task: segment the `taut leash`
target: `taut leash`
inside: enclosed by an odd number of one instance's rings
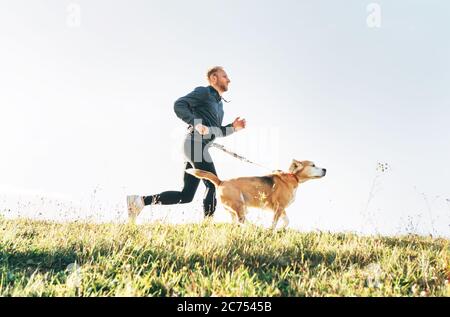
[[[211,146],[215,147],[232,156],[244,162],[252,164],[257,166],[268,170],[272,172],[274,170],[260,164],[253,162],[244,157],[241,156],[233,152],[226,149],[223,145],[215,143],[214,142]]]

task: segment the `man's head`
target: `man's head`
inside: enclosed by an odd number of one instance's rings
[[[208,70],[207,74],[207,78],[211,86],[213,87],[221,94],[224,92],[228,91],[228,84],[230,83],[230,79],[228,78],[227,74],[221,66],[216,66]]]

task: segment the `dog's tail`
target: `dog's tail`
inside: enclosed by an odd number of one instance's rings
[[[215,175],[213,173],[197,169],[187,169],[185,172],[194,176],[201,179],[206,179],[210,181],[217,187],[223,182]]]

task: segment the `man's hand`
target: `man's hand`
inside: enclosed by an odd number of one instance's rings
[[[232,124],[232,125],[236,132],[237,131],[244,129],[246,126],[246,120],[244,119],[240,119],[240,117],[237,117]]]
[[[203,135],[207,135],[209,133],[209,129],[208,127],[203,125],[199,123],[199,124],[196,125],[195,128],[198,132],[199,134]]]

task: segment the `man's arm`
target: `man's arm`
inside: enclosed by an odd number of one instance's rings
[[[232,123],[229,124],[225,126],[222,126],[218,129],[220,129],[220,133],[218,134],[215,135],[219,137],[224,137],[228,136],[232,134],[237,131],[234,128]]]
[[[194,126],[194,120],[199,123],[201,119],[195,117],[193,109],[197,107],[207,98],[208,94],[208,89],[205,87],[198,87],[193,91],[185,96],[180,98],[175,102],[174,106],[174,110],[177,116],[186,123],[190,125]]]
[[[218,136],[225,137],[230,135],[246,127],[246,120],[239,117],[238,117],[232,123],[225,126],[223,126],[218,129],[222,132],[215,136]]]

